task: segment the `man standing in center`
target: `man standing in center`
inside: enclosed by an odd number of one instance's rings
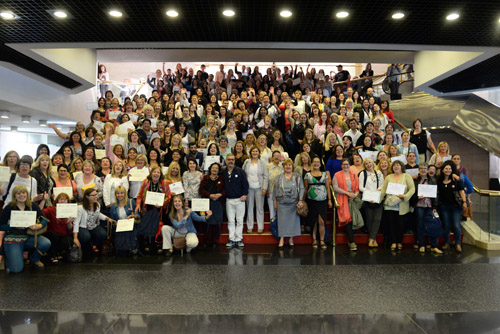
[[[243,221],[245,214],[245,205],[248,193],[249,186],[246,174],[243,169],[240,168],[235,165],[235,157],[233,153],[229,153],[225,159],[227,168],[223,172],[226,189],[226,213],[228,220],[229,241],[226,245],[227,248],[231,248],[236,245],[240,248],[244,248],[243,237]]]

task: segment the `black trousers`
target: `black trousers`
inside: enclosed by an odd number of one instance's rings
[[[405,215],[400,215],[398,211],[385,210],[386,217],[389,225],[390,235],[390,243],[402,243],[404,233],[405,229]]]

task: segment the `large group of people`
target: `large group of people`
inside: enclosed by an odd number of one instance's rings
[[[10,181],[2,183],[3,210],[0,215],[0,229],[3,233],[2,249],[8,272],[20,272],[24,268],[23,251],[30,250],[30,260],[36,268],[44,268],[41,258],[45,253],[52,264],[66,259],[72,247],[80,247],[85,257],[105,250],[110,239],[117,251],[132,254],[171,254],[177,238],[183,238],[188,252],[197,247],[201,230],[206,246],[219,243],[222,221],[227,217],[229,237],[227,248],[243,247],[245,216],[247,234],[264,232],[264,212],[267,205],[271,220],[277,222],[278,247],[294,246],[294,237],[306,231],[312,235],[312,247],[326,249],[329,233],[326,223],[328,210],[337,204],[337,223],[345,229],[351,251],[357,250],[353,232],[365,225],[369,238],[368,247],[378,247],[377,234],[381,226],[385,242],[391,250],[401,249],[403,236],[409,223],[413,223],[417,250],[425,253],[427,244],[433,252],[441,253],[436,237],[426,234],[427,217],[439,212],[444,227],[445,249],[450,247],[450,229],[454,231],[456,251],[460,251],[460,220],[470,203],[471,184],[457,154],[451,155],[447,142],[441,142],[436,149],[428,131],[422,129],[422,122],[416,118],[411,131],[395,131],[394,118],[388,102],[374,95],[371,79],[373,72],[369,63],[356,87],[349,83],[350,74],[340,66],[332,79],[321,70],[270,66],[265,73],[237,64],[226,72],[223,64],[215,76],[206,74],[203,66],[195,73],[179,64],[176,69],[158,70],[155,78],[147,78],[153,90],[151,96],[137,95],[120,100],[107,90],[98,102],[98,109],[90,113],[88,125],[78,121],[75,131],[65,134],[52,125],[53,130],[65,141],[57,152],[50,152],[48,145],[41,144],[33,155],[20,157],[15,150],[7,152],[1,163],[11,171]],[[11,216],[13,211],[36,211],[36,223],[28,228],[11,227]],[[58,204],[79,203],[75,217],[58,218]],[[419,196],[416,190],[421,184],[437,186],[437,197]],[[134,219],[133,229],[116,232],[117,222]],[[400,193],[394,193],[395,184],[403,187]]]

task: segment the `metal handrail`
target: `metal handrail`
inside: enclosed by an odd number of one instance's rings
[[[500,191],[488,190],[479,189],[479,188],[474,185],[473,184],[473,188],[474,192],[475,192],[482,196],[499,197],[500,197]]]
[[[332,234],[332,246],[335,247],[336,245],[336,212],[339,205],[333,189],[333,186],[330,185],[330,190],[332,194],[333,202],[333,215]]]

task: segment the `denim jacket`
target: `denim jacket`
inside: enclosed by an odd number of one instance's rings
[[[133,215],[136,207],[135,202],[133,199],[128,199],[126,205],[124,206],[127,216]],[[114,219],[115,220],[119,220],[118,207],[118,205],[116,203],[112,205],[110,209],[110,218]]]
[[[171,222],[173,226],[177,232],[182,234],[193,233],[197,233],[197,232],[193,224],[193,220],[196,221],[200,222],[204,222],[207,220],[203,217],[194,212],[191,212],[191,213],[186,220],[186,218],[184,218],[180,221],[179,221],[175,219],[171,219]]]

